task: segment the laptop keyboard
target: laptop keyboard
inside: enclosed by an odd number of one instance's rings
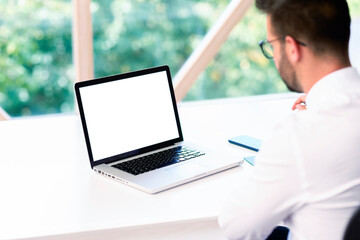
[[[204,155],[204,153],[194,150],[181,146],[176,147],[141,157],[128,161],[119,163],[111,166],[119,169],[134,175],[138,175],[150,171],[167,166],[188,160],[197,157]]]

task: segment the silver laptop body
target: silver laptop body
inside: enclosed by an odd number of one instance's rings
[[[75,91],[89,157],[92,169],[97,173],[149,193],[156,193],[238,165],[243,161],[239,158],[228,158],[224,155],[203,151],[198,147],[184,142],[169,68],[167,65],[153,68],[75,83]],[[144,160],[154,156],[163,151],[171,152],[173,156],[182,151],[186,154],[197,153],[191,157],[183,157],[179,155],[181,159],[172,160],[171,164],[167,163],[162,167],[151,170],[144,170]],[[142,170],[137,171],[136,163],[140,163]],[[132,166],[130,171],[126,166]]]

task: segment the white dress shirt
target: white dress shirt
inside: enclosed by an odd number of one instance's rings
[[[360,204],[360,76],[354,68],[348,67],[329,74],[317,82],[308,93],[306,102],[307,110],[296,112],[275,128],[270,138],[263,142],[261,150],[256,158],[254,172],[248,180],[242,183],[245,187],[241,187],[233,194],[225,205],[219,217],[219,224],[228,238],[233,239],[265,239],[277,225],[282,223],[290,229],[289,239],[339,240],[343,238],[346,226],[351,216]]]

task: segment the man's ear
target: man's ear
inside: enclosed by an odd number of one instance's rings
[[[292,37],[290,36],[286,36],[285,39],[285,43],[286,51],[288,58],[291,63],[297,63],[301,58],[301,49],[299,45],[296,40]]]

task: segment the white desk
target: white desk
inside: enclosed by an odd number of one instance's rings
[[[207,239],[221,239],[221,233],[216,226],[216,217],[224,199],[236,186],[239,181],[251,171],[252,167],[246,163],[239,167],[195,181],[155,195],[150,195],[94,173],[90,167],[79,118],[77,115],[53,115],[55,116],[26,118],[0,122],[0,239],[37,238],[46,237],[46,239],[125,239],[149,239],[149,235],[156,239],[188,239],[190,234],[201,240],[201,234],[209,233]],[[185,139],[217,149],[222,149],[240,157],[255,153],[227,143],[227,138],[244,134],[260,138],[266,137],[273,125],[291,112],[291,106],[297,95],[291,94],[275,95],[224,100],[184,103],[179,107],[180,118]]]

